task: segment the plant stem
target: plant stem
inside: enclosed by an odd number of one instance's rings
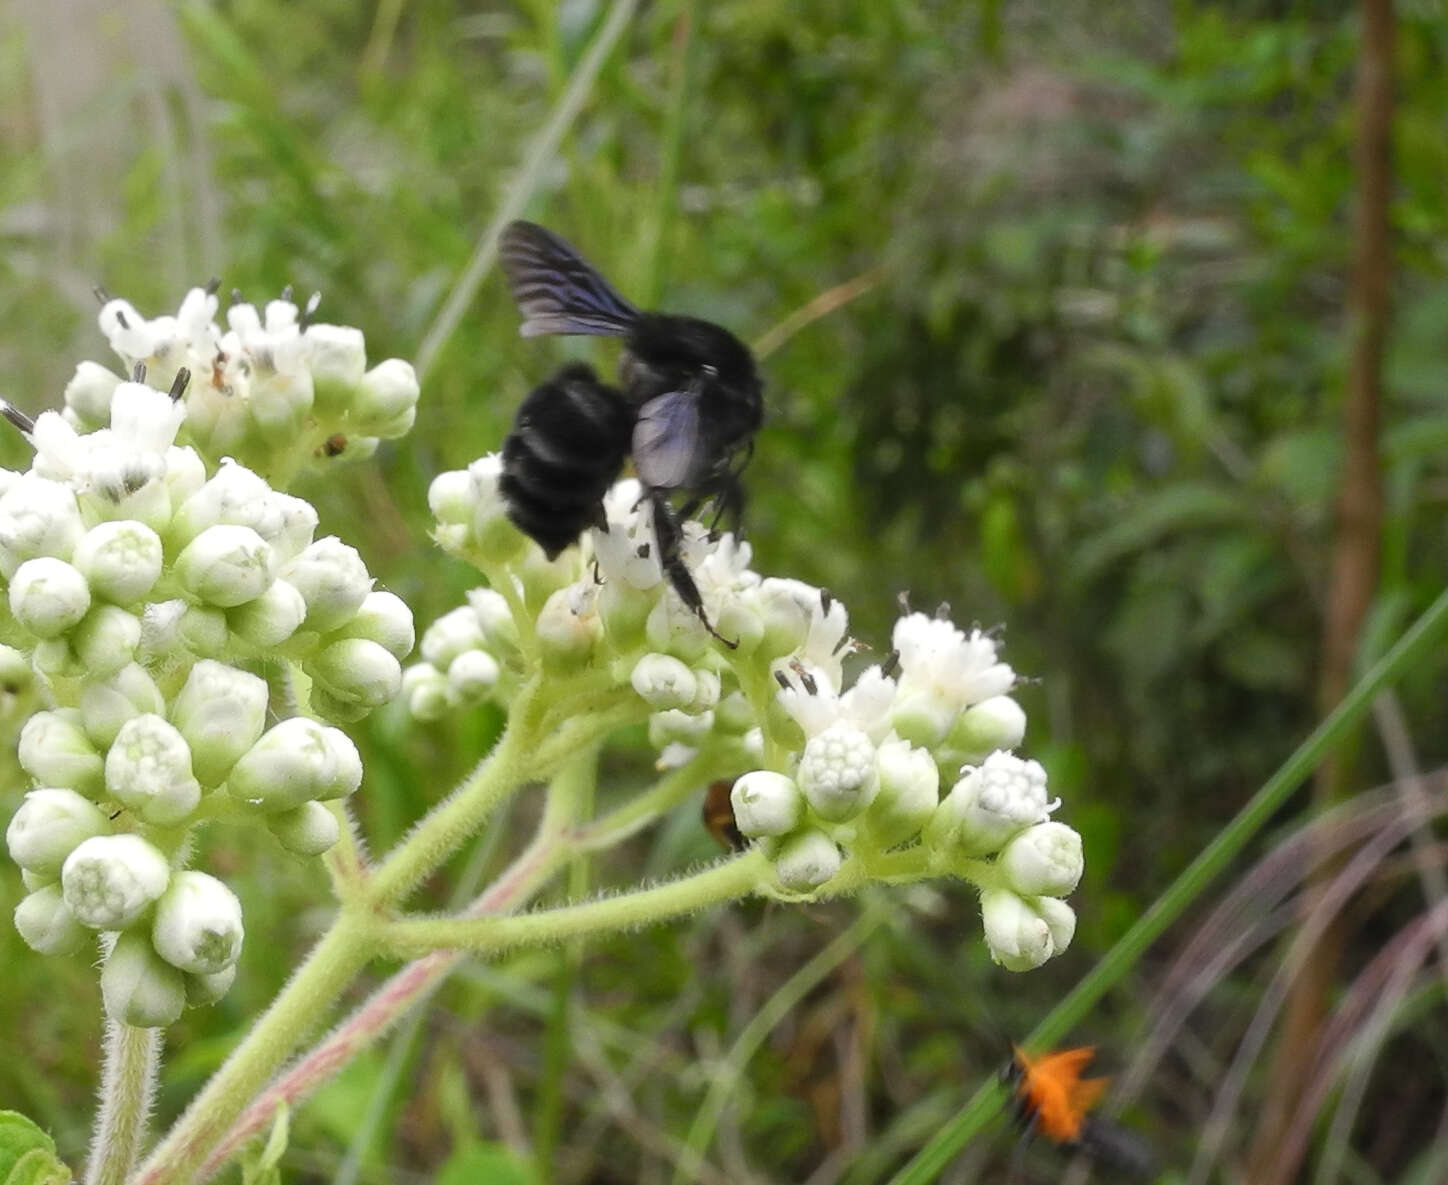
[[[131,1185],[174,1185],[191,1181],[209,1151],[306,1033],[316,1026],[348,984],[375,953],[375,924],[368,918],[346,912],[340,916],[244,1040],[194,1100],[163,1141],[142,1166]]]
[[[1350,735],[1370,708],[1378,692],[1402,678],[1420,659],[1435,654],[1435,643],[1448,627],[1448,593],[1446,589],[1269,779],[1233,819],[1023,1042],[1038,1049],[1053,1046],[1081,1021],[1102,996],[1128,973],[1148,947],[1164,932],[1230,863],[1337,744]],[[891,1185],[927,1185],[998,1110],[1005,1094],[1000,1082],[991,1077],[891,1181]]]
[[[145,1131],[153,1099],[159,1064],[163,1030],[159,1028],[137,1028],[108,1017],[106,1021],[104,1063],[101,1087],[101,1104],[85,1177],[86,1185],[122,1185],[134,1166]]]
[[[754,891],[769,878],[769,862],[758,848],[698,872],[654,887],[574,905],[507,918],[403,920],[387,923],[380,933],[383,948],[395,957],[414,958],[442,948],[463,948],[475,953],[493,953],[508,949],[548,945],[572,938],[642,927],[739,897]]]

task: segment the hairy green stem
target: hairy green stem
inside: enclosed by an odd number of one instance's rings
[[[493,953],[509,949],[549,945],[573,938],[637,928],[679,916],[752,893],[770,878],[770,864],[758,848],[698,872],[651,888],[515,917],[467,919],[437,918],[388,922],[379,934],[383,948],[397,958],[416,958],[441,948],[462,948],[477,953]]]
[[[1330,751],[1355,729],[1381,690],[1398,682],[1419,660],[1435,653],[1434,643],[1448,628],[1448,593],[1445,589],[1384,657],[1374,665],[1208,846],[1025,1040],[1030,1047],[1045,1048],[1055,1044],[1080,1022],[1108,989],[1120,981],[1155,939],[1184,912],[1276,812]],[[1005,1097],[1000,1083],[993,1079],[982,1085],[956,1116],[943,1127],[892,1180],[891,1185],[928,1185],[971,1138],[989,1122]]]
[[[374,922],[366,917],[345,913],[341,915],[243,1041],[193,1101],[171,1131],[142,1166],[131,1185],[175,1185],[190,1181],[210,1150],[307,1032],[316,1027],[351,981],[375,953]]]
[[[87,1167],[85,1185],[122,1185],[135,1165],[151,1109],[159,1066],[163,1030],[159,1028],[137,1028],[107,1017],[101,1090],[101,1104]]]

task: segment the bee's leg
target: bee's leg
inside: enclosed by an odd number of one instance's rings
[[[699,590],[681,555],[682,534],[675,514],[661,493],[651,492],[650,496],[653,504],[653,525],[659,548],[659,559],[662,570],[685,605],[695,613],[711,636],[732,650],[738,643],[725,638],[716,631],[708,619]]]

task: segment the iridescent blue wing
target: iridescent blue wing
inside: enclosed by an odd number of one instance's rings
[[[616,292],[608,282],[565,241],[539,225],[515,220],[504,229],[500,241],[500,258],[512,295],[525,319],[520,332],[525,337],[553,334],[616,336],[627,335],[639,315],[638,310]]]
[[[646,402],[640,409],[633,431],[632,454],[638,476],[645,486],[658,489],[676,489],[690,484],[690,475],[695,466],[699,443],[699,403],[697,391],[686,390],[666,393]]]

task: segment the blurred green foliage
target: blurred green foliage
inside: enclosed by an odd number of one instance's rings
[[[890,895],[889,920],[782,1024],[750,1067],[710,1156],[728,1181],[748,1162],[777,1180],[802,1180],[833,1155],[845,1183],[874,1181],[909,1153],[1190,857],[1310,725],[1345,355],[1355,20],[1335,5],[1259,2],[1118,5],[720,0],[644,5],[529,210],[585,249],[622,289],[760,335],[821,294],[875,272],[869,292],[802,329],[768,360],[770,418],[750,472],[749,526],[758,568],[828,586],[851,607],[856,635],[883,651],[901,592],[923,608],[948,600],[958,622],[1009,623],[1007,657],[1028,676],[1029,750],[1046,761],[1089,854],[1077,947],[1060,963],[1018,980],[992,966],[954,887]],[[60,264],[26,214],[51,199],[43,137],[22,119],[0,124],[0,374],[28,411],[52,405],[78,357],[103,357],[70,267],[156,313],[175,304],[174,272],[260,297],[287,285],[324,291],[323,315],[365,328],[372,356],[412,355],[605,11],[597,0],[489,4],[236,1],[176,8],[203,101],[199,128],[223,225],[220,258],[173,228],[169,147],[139,120],[133,158],[105,198],[120,215],[97,258]],[[562,954],[535,954],[456,976],[436,1000],[387,1095],[386,1049],[361,1060],[293,1120],[287,1180],[329,1180],[355,1140],[361,1180],[402,1180],[389,1165],[448,1181],[539,1179],[507,1146],[548,1106],[566,1114],[551,1181],[658,1181],[720,1057],[762,1001],[854,914],[851,904],[799,911],[753,906],[591,949],[575,975]],[[1389,496],[1378,637],[1440,589],[1448,563],[1448,394],[1443,365],[1448,306],[1448,21],[1428,2],[1402,6],[1396,125],[1397,315],[1388,364],[1384,459]],[[497,446],[522,395],[566,352],[608,355],[608,343],[520,342],[515,312],[494,275],[426,377],[416,433],[372,463],[300,489],[425,624],[456,603],[473,579],[425,543],[427,481]],[[271,995],[317,928],[326,886],[277,851],[242,849],[218,832],[207,856],[239,889],[251,935],[238,986],[216,1010],[189,1014],[174,1033],[159,1114],[172,1116]],[[0,1072],[0,1099],[43,1121],[72,1160],[83,1148],[98,1022],[92,969],[31,956],[0,926],[0,1013],[28,1018]],[[368,781],[357,803],[372,844],[384,848],[484,752],[500,721],[485,714],[419,729],[385,713],[364,731]],[[604,884],[662,872],[711,850],[692,809],[592,874]],[[552,1100],[541,1054],[554,984],[572,985],[567,1068]],[[0,98],[8,111],[27,106],[25,30],[0,26]],[[1200,1111],[1163,1099],[1151,1117],[1166,1160],[1192,1148]],[[1442,723],[1443,663],[1405,690],[1412,718]],[[1140,1007],[1124,996],[1090,1037],[1127,1043]],[[626,795],[643,752],[606,769],[603,795]],[[951,1170],[965,1181],[1007,1147],[1004,1137]],[[1418,736],[1425,766],[1448,757],[1442,727]],[[497,869],[515,837],[477,856],[473,871]],[[463,869],[431,891],[444,902]]]

